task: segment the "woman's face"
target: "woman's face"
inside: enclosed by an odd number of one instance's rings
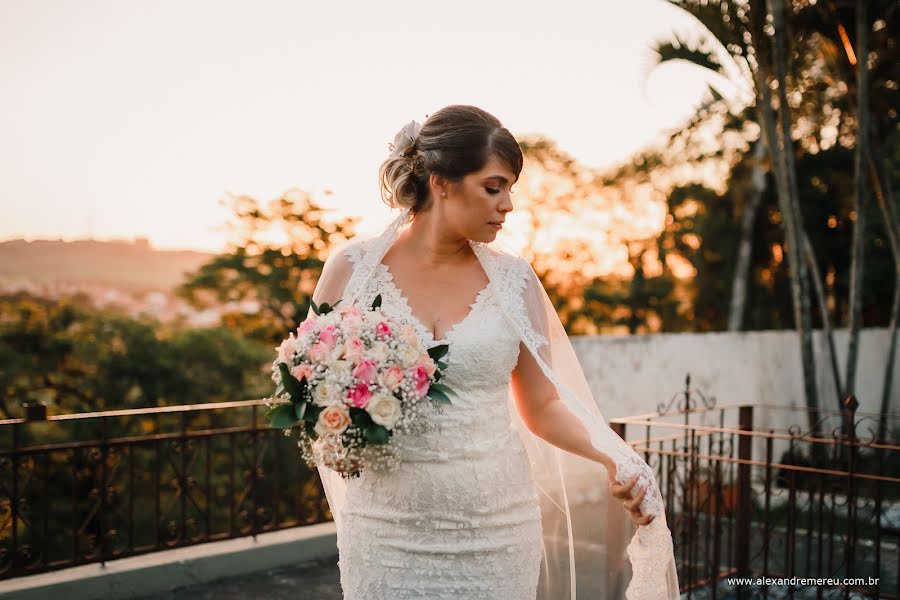
[[[501,160],[492,155],[483,168],[476,172],[468,174],[461,182],[451,182],[446,187],[433,186],[432,191],[436,197],[433,207],[450,230],[471,240],[489,242],[495,238],[500,229],[495,223],[502,223],[507,215],[513,208],[510,196],[511,188],[518,178]],[[440,196],[444,192],[448,193],[446,197]]]

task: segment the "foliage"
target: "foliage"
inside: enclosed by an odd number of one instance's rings
[[[175,292],[197,307],[231,303],[254,303],[256,308],[246,311],[234,309],[222,316],[226,326],[267,344],[277,344],[304,319],[310,307],[309,302],[330,248],[337,242],[351,238],[356,219],[346,219],[335,222],[325,221],[324,216],[327,211],[303,191],[294,189],[271,202],[264,210],[255,199],[246,196],[232,197],[232,209],[237,222],[231,226],[238,232],[238,240],[225,251],[189,275]],[[266,239],[275,229],[281,236],[273,240]]]
[[[132,318],[115,309],[95,309],[84,295],[52,300],[22,292],[0,297],[0,378],[4,383],[0,404],[3,418],[18,416],[20,401],[41,401],[48,405],[48,413],[70,413],[264,397],[271,383],[267,371],[272,352],[267,347],[224,328],[166,330],[158,322]]]

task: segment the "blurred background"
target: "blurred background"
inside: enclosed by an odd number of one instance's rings
[[[377,170],[397,129],[448,104],[474,104],[496,115],[520,142],[526,160],[502,237],[531,261],[583,356],[585,367],[610,416],[636,415],[664,402],[685,376],[687,356],[701,386],[755,406],[773,428],[783,427],[776,409],[794,409],[800,431],[826,437],[846,417],[849,397],[872,416],[872,441],[895,439],[900,392],[894,379],[900,288],[898,2],[887,0],[633,0],[629,2],[458,2],[448,5],[396,1],[375,3],[24,1],[0,0],[0,215],[0,419],[21,423],[28,405],[44,405],[48,416],[260,399],[272,393],[270,371],[277,344],[306,316],[312,291],[331,247],[356,234],[378,231],[392,216],[378,194]],[[155,416],[120,423],[122,430],[157,433]],[[5,536],[16,530],[15,500],[6,500]],[[33,443],[79,437],[48,427]],[[895,445],[879,467],[900,476]],[[831,459],[810,448],[804,459],[820,467]],[[306,491],[317,511],[326,512],[315,490]],[[8,447],[26,445],[7,428]],[[97,525],[89,519],[76,538]],[[790,463],[797,448],[784,446]],[[827,410],[839,423],[824,423]]]
[[[399,2],[348,7],[284,2],[242,3],[156,2],[2,2],[0,25],[0,114],[3,217],[0,221],[4,385],[0,416],[15,416],[14,398],[35,397],[67,410],[153,405],[183,400],[190,388],[160,389],[159,373],[191,364],[176,353],[203,357],[205,373],[223,369],[231,378],[218,389],[202,384],[205,398],[260,394],[257,366],[303,314],[328,248],[342,237],[379,230],[390,214],[378,195],[376,171],[396,130],[448,103],[473,103],[497,115],[520,141],[527,158],[508,225],[500,235],[533,261],[572,335],[792,329],[796,318],[787,250],[794,219],[810,244],[811,278],[801,288],[806,328],[885,327],[896,317],[894,256],[881,205],[892,211],[898,166],[896,2],[870,2],[867,94],[875,179],[854,179],[858,121],[852,2],[793,2],[783,71],[767,65],[771,101],[777,109],[782,81],[792,144],[787,216],[778,194],[778,168],[760,132],[758,48],[749,36],[745,2],[634,2],[486,4],[464,3],[447,10]],[[860,185],[869,218],[856,228]],[[115,358],[137,346],[144,352],[139,362]]]

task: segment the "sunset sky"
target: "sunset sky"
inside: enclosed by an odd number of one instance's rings
[[[549,137],[584,165],[600,167],[617,163],[689,115],[705,93],[707,80],[700,70],[686,65],[652,69],[651,41],[676,31],[683,35],[700,30],[693,20],[661,0],[570,2],[408,2],[340,3],[272,1],[74,1],[3,0],[0,4],[0,176],[3,207],[0,238],[98,239],[148,237],[156,248],[223,249],[228,211],[219,203],[227,194],[248,195],[265,202],[296,186],[318,194],[328,188],[335,192],[325,203],[362,218],[361,231],[382,224],[389,214],[378,195],[376,172],[396,131],[411,119],[419,119],[449,103],[475,104],[494,114],[516,135],[538,133]]]

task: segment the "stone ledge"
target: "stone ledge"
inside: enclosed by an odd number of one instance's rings
[[[285,565],[315,560],[337,555],[336,530],[333,521],[258,534],[255,540],[251,536],[189,546],[108,561],[105,566],[97,563],[16,578],[0,583],[0,600],[44,600],[55,597],[67,600],[83,600],[129,598],[167,592],[179,587],[208,582],[219,578],[245,574]]]

